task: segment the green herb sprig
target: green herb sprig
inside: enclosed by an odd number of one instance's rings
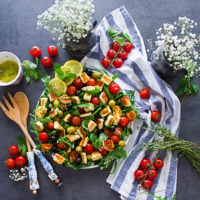
[[[19,136],[18,135],[17,140],[19,151],[23,156],[26,156],[26,152],[28,151],[27,148],[25,138],[21,136]]]

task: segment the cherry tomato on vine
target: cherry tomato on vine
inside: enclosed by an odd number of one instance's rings
[[[114,43],[113,41],[112,48],[116,51],[118,51],[121,46],[120,46],[119,42],[115,41]]]
[[[47,129],[49,130],[53,130],[54,128],[54,122],[52,121],[53,122],[48,122],[46,125]]]
[[[48,133],[45,131],[41,131],[38,136],[40,141],[44,143],[48,141],[49,137]]]
[[[163,160],[162,160],[158,158],[154,161],[153,166],[157,169],[161,169],[162,168],[164,164]]]
[[[116,68],[120,68],[123,64],[123,60],[120,58],[115,58],[113,62],[114,67]]]
[[[79,78],[81,77],[76,77],[73,83],[76,88],[80,88],[83,87],[83,83],[81,79]]]
[[[85,150],[86,154],[91,154],[94,150],[94,148],[92,144],[91,143],[87,143],[86,148],[85,146]]]
[[[15,145],[13,145],[9,147],[8,152],[11,156],[16,156],[19,152],[19,150],[17,146]]]
[[[52,66],[52,61],[50,57],[44,56],[46,57],[43,57],[41,61],[42,65],[46,68],[48,68]]]
[[[76,116],[73,116],[72,119],[72,125],[77,126],[79,126],[80,125],[82,121],[80,117]]]
[[[108,68],[110,66],[111,62],[112,61],[108,58],[106,57],[102,59],[102,64],[104,68]]]
[[[114,95],[117,94],[120,90],[120,88],[118,84],[114,83],[112,83],[109,87],[109,89],[110,93]]]
[[[153,186],[153,182],[150,180],[144,180],[143,184],[142,182],[142,187],[147,190],[150,190],[152,187]]]
[[[91,103],[93,103],[95,105],[99,105],[100,102],[98,97],[94,97],[91,99]]]
[[[67,93],[72,96],[73,95],[76,93],[77,89],[75,86],[71,85],[67,88]]]
[[[140,97],[140,98],[144,99],[148,99],[150,95],[150,92],[148,88],[145,88],[141,89],[139,93]]]
[[[119,124],[121,127],[127,127],[127,126],[129,122],[128,118],[124,116],[123,115],[120,119]]]
[[[155,122],[156,122],[160,121],[161,117],[161,115],[159,111],[154,110],[154,111],[151,112],[151,120]]]
[[[117,57],[122,59],[122,60],[126,59],[128,55],[126,51],[123,49],[121,49],[117,56]]]
[[[99,149],[99,154],[100,152],[102,156],[103,156],[107,155],[108,151],[103,148],[105,147],[101,146]]]
[[[142,170],[139,169],[135,171],[134,174],[135,179],[140,181],[143,180],[144,176],[145,176],[145,172]]]
[[[21,167],[25,166],[26,162],[26,158],[23,156],[18,156],[15,160],[15,164],[16,166]]]
[[[126,42],[125,43],[123,47],[124,50],[128,53],[133,49],[133,45],[129,42],[128,41]]]
[[[151,166],[151,161],[149,159],[143,158],[140,163],[141,168],[145,170],[149,169]]]
[[[37,46],[33,46],[30,50],[30,55],[35,58],[35,57],[39,57],[41,54],[41,49]]]
[[[150,169],[147,175],[147,177],[149,180],[153,180],[156,179],[156,178],[158,174],[156,170],[154,169]]]
[[[113,59],[116,55],[117,52],[113,49],[109,49],[107,53],[107,57],[111,59]]]
[[[8,158],[5,162],[5,163],[7,167],[7,168],[12,169],[15,167],[15,159],[11,158]]]
[[[56,46],[52,45],[50,45],[47,49],[48,54],[51,56],[56,56],[58,52],[58,50]]]
[[[95,83],[95,79],[91,78],[89,78],[88,82],[85,84],[88,86],[94,86],[96,82]]]
[[[117,135],[111,135],[110,139],[112,140],[114,144],[118,143],[120,139],[121,138]]]

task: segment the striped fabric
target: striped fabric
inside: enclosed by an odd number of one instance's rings
[[[132,50],[127,59],[122,67],[118,69],[112,68],[107,71],[112,75],[115,73],[119,73],[119,80],[115,81],[125,90],[135,90],[135,102],[140,111],[140,115],[141,119],[133,122],[132,127],[132,134],[127,143],[126,149],[128,156],[126,160],[120,160],[118,163],[118,171],[107,178],[107,182],[111,185],[111,188],[120,194],[121,199],[135,199],[144,200],[148,199],[150,200],[154,199],[152,193],[158,196],[172,198],[176,191],[177,171],[177,164],[176,155],[169,152],[161,156],[165,164],[163,168],[159,173],[157,178],[154,182],[154,185],[149,194],[142,189],[138,187],[138,183],[134,180],[133,173],[138,167],[141,160],[144,156],[147,156],[144,151],[135,152],[134,150],[141,144],[153,140],[155,136],[151,133],[139,127],[142,125],[148,125],[150,120],[150,114],[151,110],[159,110],[162,115],[160,123],[170,129],[173,133],[178,134],[179,130],[180,114],[180,105],[179,100],[167,84],[159,78],[147,60],[146,52],[143,40],[138,30],[136,25],[128,12],[124,6],[122,6],[109,14],[102,19],[95,32],[97,39],[97,45],[83,58],[82,63],[87,63],[87,66],[95,66],[98,68],[102,68],[101,63],[102,58],[106,55],[107,51],[110,47],[111,41],[107,34],[108,26],[112,26],[114,29],[125,32],[131,35],[136,48]],[[146,100],[141,100],[139,96],[139,90],[144,87],[148,87],[150,89],[151,95],[150,99]]]

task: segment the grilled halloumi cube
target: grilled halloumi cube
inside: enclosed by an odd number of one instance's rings
[[[105,122],[105,126],[111,126],[113,124],[114,120],[114,116],[110,114],[107,118]]]
[[[91,101],[91,99],[92,95],[86,92],[83,97],[83,100],[87,101]]]
[[[81,90],[86,91],[90,91],[95,90],[95,87],[93,86],[84,86],[86,87],[82,87]]]
[[[83,72],[80,76],[81,79],[83,83],[87,83],[89,79],[89,75],[88,77],[87,73]]]
[[[99,151],[94,151],[91,155],[91,157],[92,161],[96,161],[101,159],[102,157],[101,153],[97,152]]]
[[[39,121],[38,120],[35,124],[38,131],[41,132],[44,128],[44,126],[42,122]]]
[[[90,112],[88,113],[80,114],[81,119],[82,118],[87,117],[93,114]]]
[[[88,124],[88,128],[91,133],[95,128],[97,125],[94,121],[90,120]]]
[[[109,106],[106,106],[103,110],[102,109],[100,113],[101,117],[105,117],[111,113],[111,110]]]
[[[89,138],[88,137],[84,137],[79,144],[79,146],[84,147],[86,146],[89,140]]]
[[[126,113],[127,118],[128,116],[129,121],[134,121],[136,118],[136,113],[132,110]]]
[[[80,102],[80,97],[78,96],[74,96],[71,98],[73,103],[78,104],[80,104],[81,100]]]
[[[103,146],[105,150],[109,151],[113,151],[114,149],[114,144],[112,140],[104,140],[103,142]]]
[[[48,97],[49,97],[50,102],[53,102],[54,100],[58,100],[57,96],[52,93],[49,93]]]
[[[72,142],[73,142],[80,139],[80,136],[78,134],[75,134],[71,135],[67,135],[67,138]]]
[[[82,162],[83,164],[87,164],[87,157],[85,152],[82,152],[81,155]]]
[[[116,116],[116,115],[121,117],[122,116],[122,112],[120,108],[120,107],[115,105],[114,107],[113,105],[113,115]]]
[[[59,130],[64,130],[64,128],[60,125],[58,121],[54,121],[54,129]]]
[[[99,97],[102,103],[105,104],[107,103],[108,99],[107,95],[105,91],[103,91],[100,95]]]
[[[76,131],[81,137],[83,139],[86,135],[86,131],[80,126]]]
[[[70,115],[72,114],[67,113],[69,114],[66,114],[63,120],[67,123],[70,122],[72,116]]]
[[[84,107],[84,110],[85,112],[94,111],[94,104],[92,103],[88,103],[88,107]]]
[[[128,96],[125,96],[121,98],[122,105],[126,107],[130,107],[131,105],[131,104],[130,100]]]
[[[40,105],[46,107],[47,101],[48,103],[48,98],[44,97],[40,98]]]
[[[114,120],[113,125],[116,125],[114,126],[118,125],[118,124],[120,120],[120,116],[118,115],[114,115]]]
[[[107,85],[108,85],[112,82],[112,78],[111,78],[104,74],[101,78],[102,81]]]
[[[38,106],[35,112],[35,116],[39,118],[43,118],[47,112],[47,108],[43,106]]]
[[[54,118],[58,113],[59,109],[58,108],[54,108],[52,112],[50,112],[49,116],[50,118]]]
[[[97,118],[97,126],[99,130],[103,129],[103,126],[104,120],[99,118],[98,120]]]
[[[101,91],[102,91],[104,84],[105,83],[101,80],[97,80],[95,84],[95,88],[97,88]]]
[[[60,95],[59,99],[62,104],[66,104],[71,103],[71,101],[70,97],[66,94],[65,94],[61,96]]]

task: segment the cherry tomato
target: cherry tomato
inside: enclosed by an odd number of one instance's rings
[[[37,46],[33,46],[30,50],[30,55],[35,58],[35,57],[39,57],[41,54],[41,49]]]
[[[148,99],[150,95],[150,90],[149,92],[148,88],[144,88],[142,89],[141,89],[139,93],[140,97],[140,98],[144,99]]]
[[[160,121],[161,117],[161,115],[159,111],[154,110],[154,111],[151,112],[151,120],[155,122],[156,122]]]
[[[151,161],[149,159],[143,158],[140,163],[141,168],[145,170],[149,169],[151,166]]]
[[[75,86],[71,85],[67,88],[67,93],[72,96],[73,95],[76,93],[77,89]]]
[[[115,58],[113,62],[114,67],[116,68],[120,68],[123,64],[123,60],[120,58]]]
[[[52,61],[50,57],[44,56],[46,57],[43,57],[41,61],[42,65],[46,68],[48,68],[52,66]]]
[[[21,167],[25,166],[26,162],[26,158],[23,156],[18,156],[15,160],[15,164],[17,167]]]
[[[144,180],[143,184],[142,182],[142,187],[147,190],[150,190],[152,187],[153,186],[153,182],[150,180]]]
[[[11,156],[16,156],[19,152],[19,150],[17,146],[15,145],[13,145],[9,147],[8,152]]]
[[[85,146],[85,150],[86,154],[91,154],[94,150],[94,148],[92,144],[91,143],[87,143],[86,148]]]
[[[53,122],[48,122],[46,125],[47,129],[52,130],[54,129],[54,122],[52,121]]]
[[[156,179],[156,178],[158,174],[156,170],[154,169],[150,169],[147,175],[147,177],[149,180],[153,180]]]
[[[67,147],[65,143],[59,142],[56,144],[57,148],[59,148],[61,150],[67,149],[65,148]]]
[[[101,146],[99,149],[99,151],[103,157],[104,156],[107,155],[108,151],[103,148],[105,147]]]
[[[79,126],[80,125],[82,121],[80,117],[76,116],[73,116],[72,119],[72,124],[75,126]]]
[[[116,51],[118,51],[121,46],[120,46],[119,42],[115,41],[112,45],[112,48]]]
[[[38,136],[40,141],[44,143],[48,141],[49,137],[48,133],[45,131],[41,131]]]
[[[94,97],[91,99],[91,103],[96,104],[94,105],[99,105],[100,102],[98,97]]]
[[[163,167],[164,163],[161,159],[157,158],[154,162],[153,165],[156,169],[161,169]]]
[[[113,59],[116,55],[117,52],[113,49],[109,49],[107,53],[107,57],[111,59]]]
[[[95,79],[91,78],[89,78],[88,82],[85,84],[88,86],[94,86],[95,84]]]
[[[79,78],[81,77],[76,77],[73,83],[76,88],[80,88],[83,87],[83,83],[81,79]]]
[[[110,64],[111,64],[111,60],[108,58],[106,57],[102,59],[102,64],[104,68],[109,68]]]
[[[121,127],[127,127],[127,126],[129,122],[128,118],[124,116],[123,115],[120,119],[119,124]]]
[[[119,142],[120,138],[118,135],[111,135],[110,139],[114,142],[112,143],[116,143],[115,144]]]
[[[140,181],[143,180],[144,176],[145,176],[145,172],[142,170],[139,169],[135,171],[134,175],[135,179]]]
[[[10,169],[13,169],[15,166],[15,159],[11,158],[8,158],[5,162],[6,166]]]
[[[124,50],[128,53],[133,49],[133,45],[129,42],[128,41],[126,42],[125,43],[123,47]]]
[[[114,83],[112,83],[109,87],[109,89],[110,93],[114,95],[117,94],[120,90],[120,88],[118,84]]]
[[[56,56],[58,52],[58,50],[56,46],[52,45],[50,45],[47,49],[48,54],[51,56]]]
[[[117,56],[117,57],[122,59],[122,60],[126,59],[128,55],[126,51],[123,49],[121,49]]]

